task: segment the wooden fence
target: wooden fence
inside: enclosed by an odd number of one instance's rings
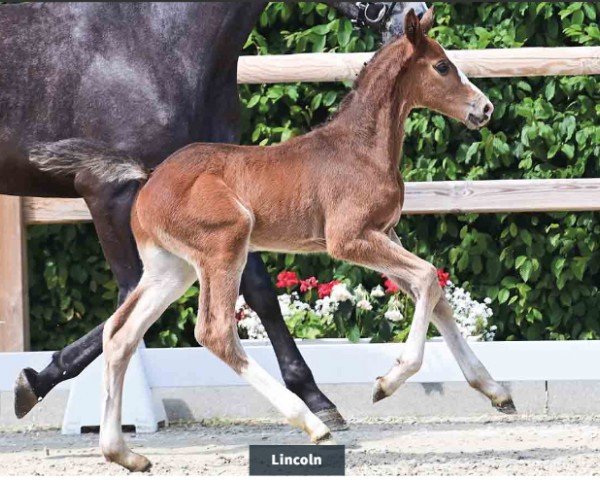
[[[600,179],[567,179],[563,180],[508,180],[486,181],[416,182],[406,184],[405,214],[424,214],[561,211],[583,211],[600,210]],[[83,200],[0,196],[0,351],[23,351],[29,349],[26,248],[25,234],[27,225],[91,221],[90,214]],[[470,77],[509,77],[551,75],[600,75],[600,47],[567,47],[563,48],[530,48],[490,50],[449,51],[449,56]],[[335,54],[329,53],[240,57],[238,83],[273,83],[352,80],[373,53]]]

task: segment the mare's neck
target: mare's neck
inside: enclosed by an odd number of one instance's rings
[[[387,169],[398,170],[404,136],[404,123],[414,105],[410,95],[410,86],[406,80],[406,71],[413,48],[405,40],[386,47],[372,59],[358,77],[354,88],[342,105],[339,113],[331,123],[333,129],[337,126],[355,138],[357,143],[368,151],[370,160],[378,165]]]

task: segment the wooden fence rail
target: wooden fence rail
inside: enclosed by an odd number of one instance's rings
[[[589,75],[600,74],[600,47],[567,47],[543,48],[534,48],[495,49],[448,51],[448,56],[469,77],[510,77],[564,75]],[[364,65],[373,56],[372,52],[365,53],[342,53],[338,54],[324,53],[254,56],[241,56],[238,63],[238,84],[302,82],[334,82],[354,79]]]
[[[438,214],[457,213],[571,211],[600,210],[600,179],[571,179],[567,180],[507,180],[485,181],[429,182],[406,183],[405,214]],[[0,196],[0,351],[21,351],[29,349],[29,337],[25,232],[27,225],[50,223],[65,223],[91,221],[90,213],[82,199],[17,198]],[[449,56],[470,77],[505,77],[551,75],[585,75],[600,74],[600,47],[567,47],[563,48],[524,48],[516,49],[449,51]],[[240,57],[238,71],[238,83],[273,83],[353,80],[372,53],[349,54],[306,54]]]
[[[557,211],[587,211],[600,210],[600,179],[586,179],[530,180],[445,181],[423,182],[406,182],[405,201],[402,214],[445,214],[468,213],[540,212]],[[83,222],[92,220],[89,211],[83,199],[60,199],[25,197],[23,204],[23,220],[27,225]]]

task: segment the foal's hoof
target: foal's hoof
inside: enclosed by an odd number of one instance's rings
[[[144,456],[138,454],[132,453],[128,460],[127,465],[124,465],[129,471],[134,472],[145,472],[151,470],[152,464],[149,459]]]
[[[349,427],[345,420],[338,411],[337,409],[333,408],[320,411],[315,414],[331,431],[340,431],[347,430]]]
[[[493,405],[499,412],[506,414],[516,414],[517,412],[516,408],[512,399],[509,398],[509,399],[502,402],[496,404],[494,402]]]
[[[330,432],[329,431],[321,435],[311,438],[311,441],[315,444],[320,445],[335,444],[335,443],[332,436]]]
[[[383,377],[377,377],[377,378],[374,385],[372,393],[372,402],[375,403],[389,396],[389,393],[387,393],[383,386]]]
[[[20,419],[22,418],[41,400],[35,392],[33,386],[38,373],[35,370],[30,368],[26,368],[21,371],[15,383],[14,392],[14,408],[16,417]]]
[[[125,468],[131,472],[144,472],[149,471],[152,465],[148,458],[142,455],[137,454],[133,452],[129,451],[126,455],[115,455],[105,454],[105,459],[109,462],[117,463]]]

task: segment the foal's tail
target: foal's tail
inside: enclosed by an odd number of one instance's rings
[[[83,172],[90,173],[101,182],[116,183],[135,181],[145,183],[151,173],[141,163],[122,152],[113,149],[101,142],[77,138],[73,138],[50,143],[38,143],[29,148],[29,160],[42,171],[63,175],[76,175]]]

